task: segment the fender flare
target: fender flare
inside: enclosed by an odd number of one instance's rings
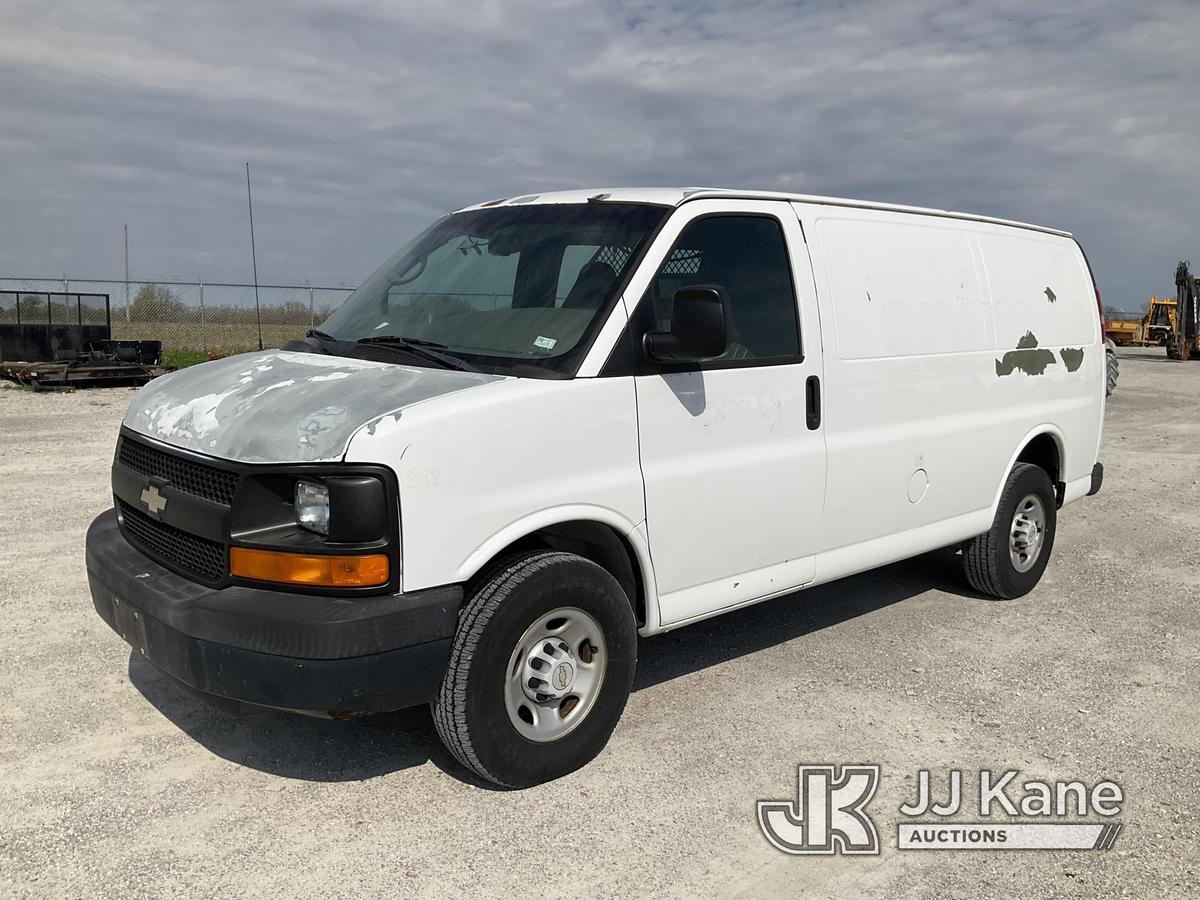
[[[523,538],[549,527],[575,522],[595,522],[610,527],[626,540],[633,551],[634,561],[640,572],[645,599],[645,623],[641,630],[645,635],[658,629],[660,618],[658,599],[652,559],[643,523],[634,523],[611,508],[589,504],[569,504],[545,508],[518,519],[490,536],[470,553],[458,566],[456,576],[458,582],[465,583],[473,577],[492,559],[504,549]]]
[[[1065,467],[1065,458],[1064,437],[1061,429],[1050,423],[1042,423],[1031,429],[1020,441],[1016,450],[1012,455],[998,482],[990,508],[993,517],[995,516],[1006,481],[1021,454],[1034,439],[1044,434],[1048,434],[1055,442],[1059,457],[1060,465]]]

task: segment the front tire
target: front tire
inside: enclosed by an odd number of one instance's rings
[[[1037,584],[1048,563],[1052,551],[1056,528],[1056,495],[1049,475],[1039,466],[1019,462],[1014,467],[1004,487],[991,529],[987,532],[965,542],[962,548],[964,571],[969,584],[980,593],[1002,599],[1012,599],[1029,593]]]
[[[476,579],[463,606],[446,674],[432,712],[440,739],[460,763],[485,780],[509,788],[527,787],[562,777],[591,761],[605,746],[622,713],[632,685],[636,664],[636,624],[630,602],[619,583],[601,567],[574,554],[540,550],[503,561]]]

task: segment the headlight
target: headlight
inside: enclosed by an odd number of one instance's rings
[[[295,484],[294,500],[297,522],[301,527],[326,536],[329,531],[329,492],[325,485],[310,481],[300,480]]]

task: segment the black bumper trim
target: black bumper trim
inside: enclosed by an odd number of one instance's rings
[[[159,668],[198,691],[253,704],[347,715],[397,709],[430,701],[435,695],[446,666],[462,600],[462,587],[455,585],[407,594],[367,597],[325,597],[238,586],[215,590],[174,574],[135,549],[120,533],[113,510],[98,516],[88,531],[86,557],[92,600],[99,615],[136,650]]]
[[[1097,494],[1101,489],[1103,481],[1104,469],[1103,465],[1097,461],[1094,466],[1091,475],[1091,483],[1087,496],[1091,496]]]

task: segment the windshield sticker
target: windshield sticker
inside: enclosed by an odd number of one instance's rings
[[[373,330],[377,331],[388,326],[390,322],[384,321],[377,325]]]
[[[558,341],[553,338],[542,336],[538,336],[534,342],[535,346],[541,349],[552,350]]]

